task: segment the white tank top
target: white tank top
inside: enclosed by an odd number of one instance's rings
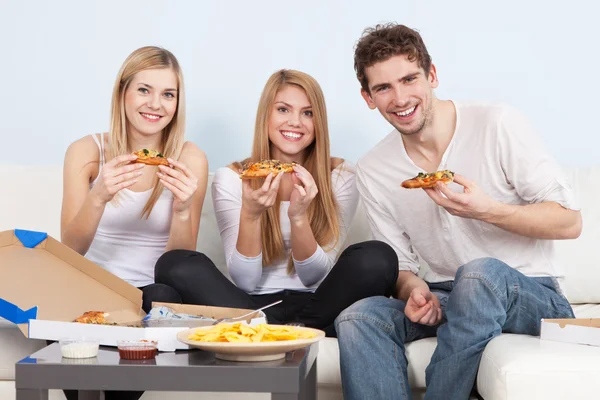
[[[141,218],[142,211],[152,192],[152,189],[142,192],[135,192],[128,189],[124,189],[119,192],[118,204],[107,203],[91,245],[85,257],[136,287],[141,287],[154,283],[154,269],[157,260],[165,251],[170,231],[173,197],[171,192],[165,189],[156,203],[148,219]],[[96,135],[91,135],[100,149],[100,159],[98,176],[90,185],[90,190],[99,178],[104,162],[104,141],[102,135],[99,141]]]

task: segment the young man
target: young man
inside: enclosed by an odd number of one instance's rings
[[[377,109],[395,129],[357,163],[358,185],[375,238],[391,245],[398,255],[400,272],[397,284],[397,299],[375,297],[362,300],[345,310],[336,320],[340,349],[344,399],[410,399],[404,343],[437,335],[438,345],[426,371],[427,399],[467,399],[474,385],[481,355],[487,343],[503,332],[539,335],[540,318],[571,318],[574,314],[560,287],[561,272],[553,260],[553,239],[571,239],[580,236],[582,222],[572,191],[563,174],[532,133],[524,118],[508,107],[482,104],[465,104],[436,98],[433,91],[438,85],[436,69],[419,34],[406,26],[391,24],[366,30],[355,50],[355,67],[362,94],[370,109]],[[454,182],[425,189],[404,189],[400,184],[420,172],[428,173],[448,169],[455,172]],[[425,263],[431,268],[422,280],[417,274]]]

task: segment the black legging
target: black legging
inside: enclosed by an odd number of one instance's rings
[[[328,336],[335,336],[334,321],[341,311],[361,299],[373,296],[389,296],[393,294],[398,276],[398,262],[396,252],[388,245],[379,241],[368,241],[349,246],[341,255],[332,269],[314,293],[290,290],[264,295],[251,295],[240,289],[223,275],[209,258],[202,253],[186,250],[174,250],[166,253],[157,260],[155,272],[155,284],[143,288],[145,312],[148,312],[153,301],[253,309],[283,298],[281,303],[264,311],[270,323],[300,322],[307,326],[325,330]]]

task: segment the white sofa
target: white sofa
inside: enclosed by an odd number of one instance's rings
[[[544,341],[534,337],[504,334],[493,340],[483,354],[477,381],[478,392],[484,400],[579,399],[598,398],[600,391],[600,347],[596,347]],[[583,234],[578,240],[557,242],[557,256],[564,265],[567,277],[566,284],[569,299],[578,317],[600,317],[600,258],[595,250],[600,237],[600,167],[568,171],[580,197],[584,220]],[[34,166],[0,165],[0,231],[17,228],[45,231],[59,240],[59,220],[62,192],[62,170],[60,166]],[[44,346],[44,342],[25,339],[15,327],[6,321],[0,321],[0,399],[14,399],[14,362]],[[319,399],[341,399],[338,345],[336,339],[327,339],[320,344],[318,360]],[[435,346],[436,338],[428,338],[407,345],[409,365],[409,380],[417,399],[422,394],[425,386],[425,370]],[[202,215],[198,247],[220,266],[225,265],[209,190]],[[166,398],[171,399],[268,399],[266,394],[167,393],[148,392],[141,398],[145,400]],[[369,239],[369,231],[364,213],[359,207],[348,243]],[[53,391],[50,398],[57,400],[63,398],[61,392]]]

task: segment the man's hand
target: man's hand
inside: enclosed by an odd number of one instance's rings
[[[442,312],[439,299],[428,290],[421,287],[416,287],[411,292],[405,307],[405,314],[412,322],[430,326],[437,325],[441,320],[442,316]]]
[[[450,214],[461,217],[466,218],[476,219],[488,222],[492,219],[494,209],[500,206],[501,204],[484,193],[476,183],[456,173],[454,177],[454,182],[464,187],[463,193],[458,193],[451,190],[446,184],[439,182],[435,188],[430,188],[424,189],[428,196],[438,205],[445,208]]]

